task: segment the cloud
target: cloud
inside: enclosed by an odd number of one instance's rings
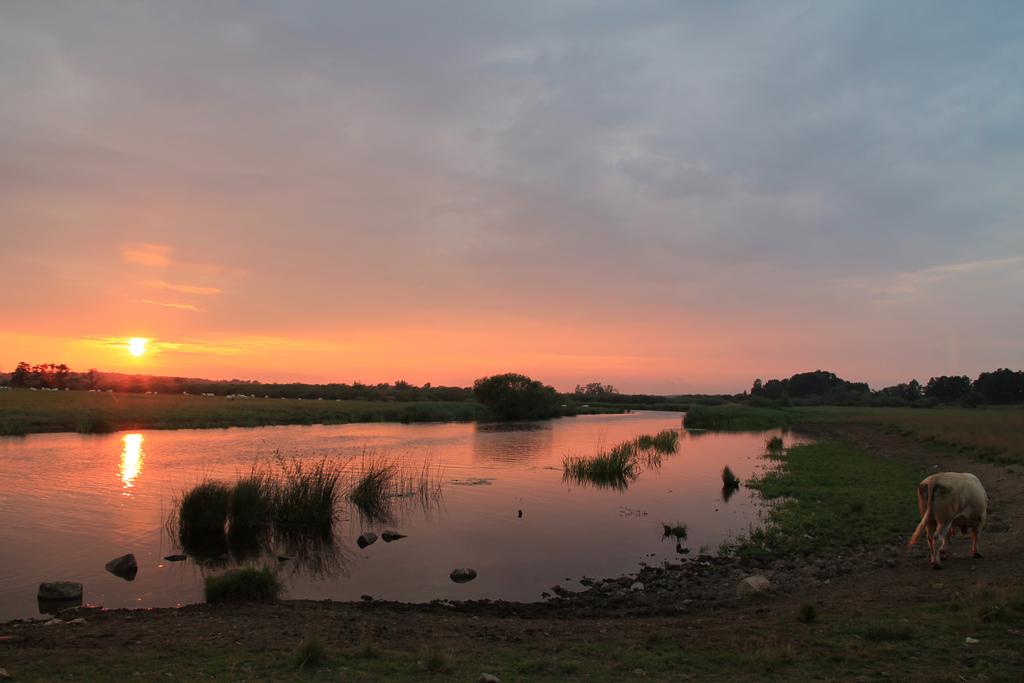
[[[122,255],[125,261],[153,268],[165,268],[171,265],[170,255],[171,249],[168,245],[152,244],[138,244],[124,247],[122,250]]]
[[[205,310],[195,305],[185,303],[178,303],[157,301],[148,299],[135,299],[134,302],[163,307],[189,311],[201,312]]]
[[[147,287],[172,291],[187,294],[212,295],[219,294],[222,290],[216,287],[180,284],[170,283],[162,281],[150,281],[145,283]]]

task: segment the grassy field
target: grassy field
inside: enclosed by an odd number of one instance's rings
[[[1002,464],[1024,464],[1024,407],[995,407],[972,409],[949,407],[925,409],[899,408],[824,407],[759,408],[730,404],[710,407],[697,406],[687,413],[686,427],[725,430],[759,430],[775,427],[801,426],[826,429],[831,425],[862,425],[879,426],[923,442],[955,450],[980,460]]]
[[[771,509],[769,523],[753,531],[743,539],[736,552],[745,557],[776,557],[809,556],[821,553],[858,550],[904,539],[919,518],[915,497],[907,495],[926,474],[925,469],[894,460],[882,459],[848,443],[837,441],[825,441],[796,447],[777,457],[778,466],[747,485],[758,490],[765,499],[778,502]]]
[[[487,418],[487,410],[477,402],[391,402],[278,399],[230,399],[215,396],[153,395],[122,393],[50,392],[23,390],[0,391],[0,435],[14,435],[41,432],[94,432],[147,429],[213,428],[235,426],[251,427],[278,424],[330,424],[354,422],[385,422],[468,421]]]

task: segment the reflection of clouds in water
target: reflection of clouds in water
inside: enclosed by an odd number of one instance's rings
[[[497,423],[477,424],[472,433],[471,443],[474,462],[510,463],[523,463],[547,455],[554,441],[554,435],[551,423],[523,422],[521,423]]]
[[[144,438],[142,434],[135,433],[122,436],[122,449],[119,470],[119,475],[125,490],[124,495],[132,495],[127,489],[133,488],[135,480],[141,473],[144,457],[144,452],[142,448]]]

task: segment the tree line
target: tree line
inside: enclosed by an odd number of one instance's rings
[[[1024,372],[1001,368],[993,371],[980,373],[973,381],[967,375],[931,377],[924,385],[915,379],[875,391],[871,390],[867,383],[844,380],[831,372],[820,370],[797,374],[785,379],[755,380],[749,394],[752,403],[767,401],[800,405],[825,404],[854,405],[913,405],[921,407],[943,403],[957,403],[969,406],[1024,404]]]

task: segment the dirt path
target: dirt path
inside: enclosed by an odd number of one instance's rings
[[[956,454],[934,450],[910,439],[868,427],[844,427],[839,435],[858,442],[881,457],[902,459],[932,470],[975,472],[985,485],[991,500],[989,525],[980,538],[984,560],[969,559],[969,539],[956,536],[942,572],[929,569],[923,544],[911,552],[899,546],[882,547],[860,558],[820,560],[810,565],[794,565],[782,560],[765,570],[781,588],[763,600],[742,602],[733,597],[737,578],[750,570],[730,566],[726,571],[692,562],[698,573],[687,576],[688,593],[668,591],[646,599],[626,593],[608,603],[569,599],[537,604],[478,603],[418,605],[290,601],[275,604],[220,607],[197,605],[176,609],[85,611],[88,627],[0,624],[0,666],[11,648],[91,652],[159,650],[164,643],[196,641],[211,646],[279,649],[315,631],[331,642],[350,644],[371,641],[397,649],[415,649],[433,645],[517,643],[523,641],[556,641],[561,644],[614,638],[627,625],[630,637],[669,636],[685,642],[709,644],[731,641],[740,626],[792,618],[801,604],[812,603],[821,611],[863,615],[877,609],[939,601],[978,583],[1015,584],[1024,578],[1019,562],[1024,550],[1024,476],[1000,466],[970,461]],[[692,600],[694,586],[699,586],[706,600]]]

